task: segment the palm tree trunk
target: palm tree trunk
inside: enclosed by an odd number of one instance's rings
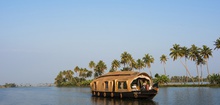
[[[203,80],[202,73],[203,75],[202,69],[202,65],[200,65],[201,69],[201,84],[203,84]]]
[[[200,78],[199,74],[198,65],[196,65],[198,78],[198,84],[200,84]]]
[[[206,63],[208,75],[208,79],[209,81],[210,72],[209,74],[208,62],[206,58]]]
[[[180,61],[185,68],[191,78],[193,82],[194,85],[194,80],[189,71],[187,67],[186,68],[186,64],[185,66],[184,64],[181,60],[180,58]]]
[[[166,77],[166,75],[165,64],[163,62],[164,71]]]
[[[152,78],[153,78],[150,68],[149,67],[149,71]]]

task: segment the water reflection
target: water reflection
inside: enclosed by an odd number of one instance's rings
[[[157,105],[159,104],[153,101],[153,100],[137,99],[125,99],[111,98],[95,97],[91,97],[92,103],[94,105]]]

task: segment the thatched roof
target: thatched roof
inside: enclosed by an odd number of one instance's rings
[[[115,72],[110,72],[101,76],[98,77],[94,80],[99,81],[105,81],[105,80],[109,81],[117,79],[118,80],[127,80],[131,79],[136,78],[136,77],[141,75],[146,76],[151,79],[151,78],[147,73],[141,72],[143,73],[131,71],[117,71]]]

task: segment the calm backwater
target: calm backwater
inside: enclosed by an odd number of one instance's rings
[[[29,88],[10,88],[0,89],[0,105],[220,105],[220,88],[198,87],[174,87],[160,88],[159,94],[152,100],[129,99],[115,99],[109,98],[91,97],[90,88],[66,88],[46,87],[33,87]]]

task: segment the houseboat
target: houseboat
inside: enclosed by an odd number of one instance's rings
[[[141,72],[127,71],[118,71],[114,72],[110,72],[104,75],[100,76],[93,80],[90,84],[92,95],[92,96],[103,97],[122,98],[138,98],[153,99],[154,97],[158,92],[159,91],[158,84],[153,84],[153,82],[151,78],[148,74],[144,72],[140,73]]]

